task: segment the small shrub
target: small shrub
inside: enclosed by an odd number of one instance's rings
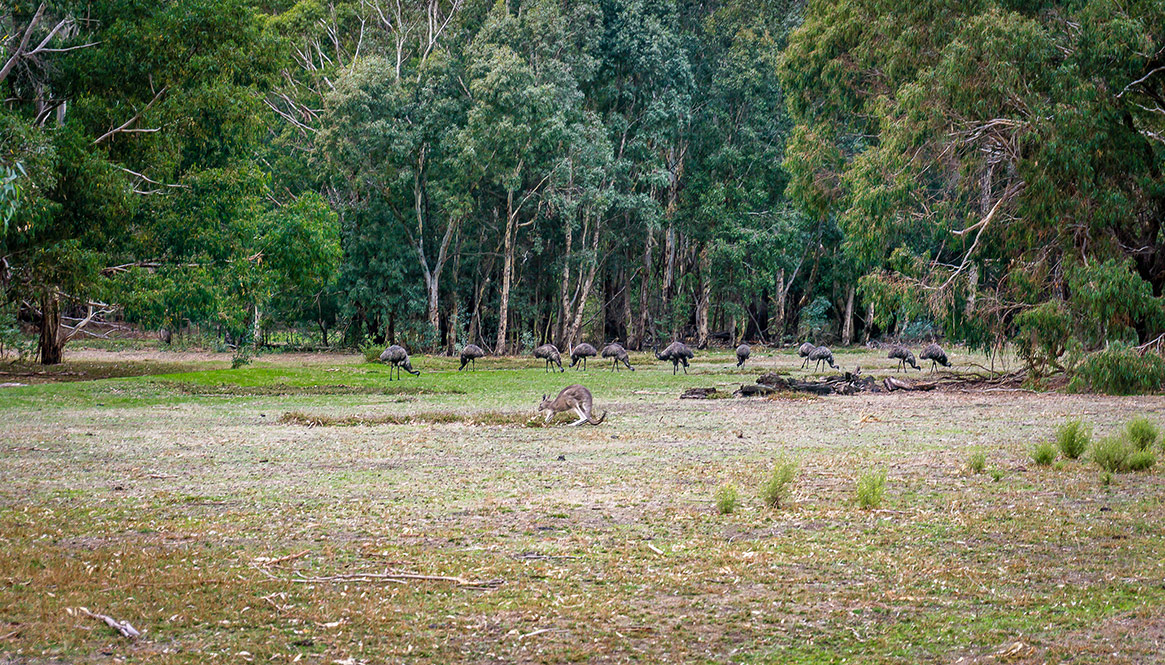
[[[1071,316],[1062,302],[1053,300],[1034,307],[1016,316],[1015,321],[1018,331],[1014,341],[1017,352],[1034,376],[1044,376],[1054,369],[1060,369],[1059,358],[1065,353],[1071,334]]]
[[[1066,459],[1078,459],[1087,449],[1091,439],[1091,433],[1088,427],[1080,420],[1074,420],[1061,425],[1056,431],[1056,440],[1057,446]]]
[[[1150,449],[1143,449],[1141,450],[1134,450],[1129,456],[1127,460],[1127,466],[1130,471],[1141,471],[1151,469],[1156,463],[1156,457],[1154,451]]]
[[[383,348],[369,340],[360,346],[360,351],[363,356],[366,363],[378,362]]]
[[[886,470],[871,471],[864,472],[858,480],[856,488],[856,498],[859,506],[863,509],[872,509],[880,506],[884,498],[886,475]]]
[[[1123,440],[1117,437],[1109,437],[1098,441],[1093,446],[1091,454],[1094,462],[1103,470],[1112,473],[1127,471],[1129,458],[1132,451],[1130,446]]]
[[[1055,461],[1057,454],[1056,446],[1049,442],[1042,442],[1036,446],[1032,453],[1032,458],[1035,463],[1040,466],[1049,466]]]
[[[254,355],[254,349],[250,344],[240,346],[236,349],[232,357],[231,368],[236,369],[248,366],[253,362]]]
[[[1002,480],[1006,473],[1001,469],[996,468],[992,470],[990,474],[994,482],[998,482]]]
[[[980,451],[976,451],[971,454],[968,464],[971,471],[976,474],[979,474],[983,472],[985,468],[986,456],[984,452]]]
[[[787,461],[779,461],[768,478],[762,485],[760,491],[761,497],[766,506],[773,508],[779,508],[789,495],[798,470],[796,462]]]
[[[1113,474],[1109,471],[1104,471],[1100,477],[1101,485],[1107,487],[1112,485],[1113,479]]]
[[[1159,437],[1159,432],[1157,426],[1149,419],[1143,416],[1134,419],[1127,424],[1126,429],[1126,435],[1129,442],[1139,451],[1147,450],[1157,442]]]
[[[730,483],[726,483],[718,488],[715,495],[715,503],[717,510],[720,514],[730,514],[734,512],[738,504],[739,498],[738,490],[734,484]]]
[[[1094,392],[1112,395],[1146,394],[1159,391],[1165,383],[1165,358],[1155,353],[1146,353],[1142,355],[1126,344],[1114,343],[1108,349],[1088,355],[1076,369],[1075,376],[1069,385],[1070,390],[1076,392]]]

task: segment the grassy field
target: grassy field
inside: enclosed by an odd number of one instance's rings
[[[0,663],[119,662],[493,663],[580,662],[908,663],[1005,662],[1161,663],[1165,649],[1165,478],[1160,467],[1105,479],[1089,458],[1037,467],[1031,451],[1067,419],[1084,418],[1099,437],[1116,434],[1137,414],[1165,425],[1162,397],[1112,398],[1012,391],[866,394],[851,397],[678,400],[688,386],[730,390],[770,369],[802,375],[795,352],[759,350],[743,372],[726,353],[700,353],[687,376],[642,355],[633,374],[594,361],[587,373],[547,374],[538,360],[484,358],[477,373],[457,373],[455,359],[415,357],[421,376],[388,382],[388,369],[353,356],[266,355],[246,369],[230,370],[228,357],[210,354],[86,353],[59,370],[81,380],[0,388]],[[576,381],[589,387],[608,421],[596,428],[540,427],[529,421],[540,398]],[[799,468],[788,497],[778,510],[763,505],[759,489],[779,460]],[[885,497],[877,508],[859,508],[854,491],[863,473],[886,472]],[[892,374],[894,362],[864,351],[837,354],[839,365]],[[146,635],[132,642],[80,611],[81,607],[128,621]],[[731,514],[719,514],[712,498],[726,482],[738,489],[739,504]],[[968,468],[977,452],[986,460],[981,474]]]

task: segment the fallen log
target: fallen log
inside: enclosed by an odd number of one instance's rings
[[[708,399],[717,393],[717,389],[713,387],[711,388],[690,388],[680,395],[680,399]]]

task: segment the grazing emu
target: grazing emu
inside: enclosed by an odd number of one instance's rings
[[[581,385],[572,385],[563,389],[555,399],[551,400],[548,395],[544,395],[538,411],[545,413],[545,421],[548,422],[556,413],[572,410],[580,417],[578,421],[571,423],[574,427],[583,424],[598,425],[604,421],[607,414],[605,411],[599,419],[595,420],[592,415],[593,401],[592,395],[588,389]]]
[[[565,371],[561,364],[561,359],[559,350],[552,344],[545,344],[534,349],[533,353],[534,357],[544,359],[546,363],[545,369],[550,372],[552,364],[556,364],[563,373]]]
[[[840,368],[835,364],[831,350],[823,345],[815,348],[808,356],[809,360],[815,361],[815,372],[818,371],[821,364],[826,363],[835,370]]]
[[[662,354],[657,351],[655,353],[658,360],[669,361],[673,362],[673,375],[677,373],[679,365],[682,363],[686,375],[689,364],[689,359],[693,359],[694,355],[690,348],[681,342],[677,341],[666,347]]]
[[[581,370],[586,371],[587,358],[596,356],[598,353],[594,347],[586,342],[573,347],[571,354],[571,367],[576,367],[581,359]]]
[[[802,369],[806,369],[808,364],[810,355],[817,347],[811,343],[805,342],[799,347],[798,352],[799,357],[805,358],[805,361],[803,362]]]
[[[741,344],[736,348],[737,366],[738,368],[743,366],[746,360],[748,360],[751,354],[751,350],[749,344]]]
[[[630,365],[628,353],[623,346],[617,343],[611,343],[604,347],[601,353],[602,358],[612,358],[613,362],[612,371],[617,371],[619,363],[622,362],[631,372],[636,370]]]
[[[919,357],[923,360],[932,360],[932,373],[936,368],[938,364],[948,368],[951,365],[945,352],[938,344],[931,343],[922,351]]]
[[[891,359],[897,359],[899,362],[896,371],[905,371],[907,364],[917,370],[921,371],[921,369],[917,364],[914,355],[908,348],[896,344],[891,347],[887,357]]]
[[[460,354],[460,366],[458,371],[460,371],[472,363],[472,371],[476,371],[476,359],[485,356],[484,350],[480,347],[473,344],[469,344],[464,347]]]
[[[412,369],[407,351],[402,347],[398,345],[391,345],[380,355],[379,360],[390,364],[390,382],[394,373],[392,371],[395,367],[398,381],[400,378],[400,371],[402,368],[409,373],[415,376],[419,376],[419,372]]]

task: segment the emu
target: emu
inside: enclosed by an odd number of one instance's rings
[[[395,367],[398,381],[400,378],[400,371],[402,368],[407,372],[415,376],[419,376],[419,372],[412,369],[407,351],[402,347],[398,345],[391,345],[380,355],[379,360],[390,364],[390,373],[389,380],[392,381],[393,371]]]
[[[586,342],[573,347],[571,354],[571,361],[570,366],[575,368],[581,362],[582,371],[586,371],[587,358],[596,356],[598,353],[594,347]]]
[[[899,362],[896,371],[905,371],[907,364],[917,370],[922,371],[916,362],[914,355],[908,348],[896,344],[891,347],[887,357],[891,359],[897,359]]]
[[[462,348],[460,355],[460,366],[458,371],[460,371],[468,365],[472,364],[472,371],[476,371],[476,359],[485,356],[484,350],[480,347],[473,344],[469,344]]]
[[[932,372],[936,370],[938,364],[946,367],[950,367],[951,363],[949,362],[946,352],[937,344],[931,343],[922,351],[919,357],[923,360],[932,360]]]
[[[693,359],[694,355],[690,348],[681,342],[676,341],[666,347],[662,354],[657,351],[655,353],[658,360],[669,361],[673,362],[673,375],[677,373],[679,365],[682,363],[686,375],[689,364],[689,359]]]
[[[815,361],[815,372],[818,371],[821,364],[826,362],[832,369],[839,369],[839,367],[835,364],[831,350],[824,346],[814,347],[814,349],[808,356],[809,360]]]
[[[808,364],[810,355],[817,347],[811,343],[805,342],[799,347],[798,352],[799,357],[805,358],[805,361],[803,362],[802,369],[806,369]]]
[[[552,344],[545,344],[534,349],[533,354],[535,358],[544,359],[546,363],[545,368],[546,371],[551,371],[551,364],[556,364],[561,372],[565,371],[561,363],[560,353],[556,346]]]
[[[751,347],[747,344],[741,344],[736,348],[737,366],[739,368],[743,366],[746,360],[748,360],[751,354]]]
[[[630,371],[635,371],[629,362],[629,357],[628,353],[624,347],[617,343],[611,343],[604,347],[601,353],[602,358],[612,358],[613,362],[612,367],[612,371],[617,371],[619,363],[622,362]]]
[[[579,420],[570,424],[574,426],[585,424],[598,425],[604,421],[607,414],[605,411],[597,421],[592,417],[593,399],[591,392],[583,386],[575,384],[564,388],[555,399],[551,400],[547,395],[543,395],[543,399],[539,407],[539,411],[545,413],[545,421],[548,422],[556,413],[572,410],[579,416]]]

